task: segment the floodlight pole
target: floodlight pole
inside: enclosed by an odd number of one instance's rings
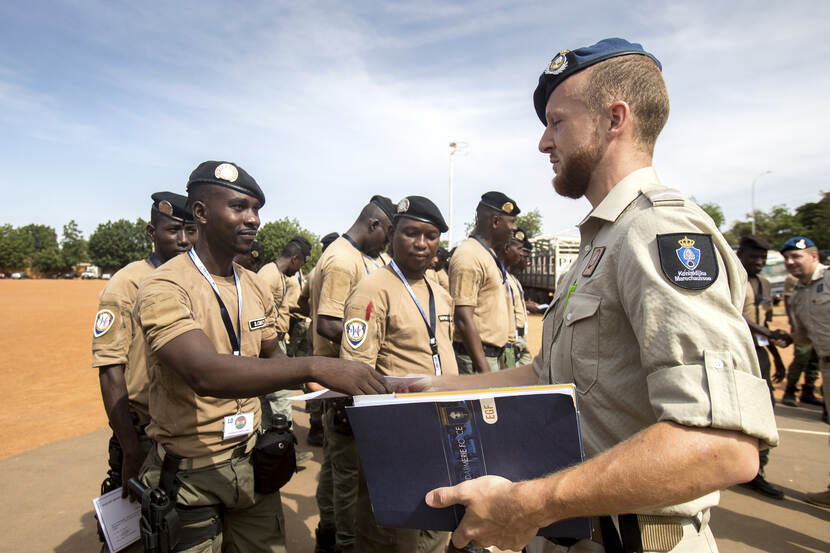
[[[450,150],[449,157],[449,219],[448,242],[448,249],[452,248],[453,215],[453,161],[457,146],[456,142],[450,142],[449,145]]]

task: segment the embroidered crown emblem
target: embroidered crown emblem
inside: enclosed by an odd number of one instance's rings
[[[684,238],[680,240],[678,240],[678,244],[682,247],[692,247],[695,243],[695,241],[684,236]]]

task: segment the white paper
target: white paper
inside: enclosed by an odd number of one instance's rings
[[[430,402],[428,403],[454,402],[470,400],[478,400],[512,396],[550,394],[554,393],[567,395],[573,398],[575,394],[575,389],[573,385],[539,385],[535,386],[529,386],[467,390],[462,390],[450,392],[429,392],[409,394],[390,394],[354,396],[355,407],[395,404]]]
[[[305,401],[319,399],[327,399],[341,397],[345,397],[347,395],[324,388],[318,391],[300,395],[291,396],[289,399],[295,401]],[[401,377],[391,376],[382,376],[383,380],[390,388],[395,389],[401,387],[406,387],[410,384],[428,377],[414,376]],[[362,397],[370,397],[368,396],[359,396]]]
[[[756,334],[755,336],[757,345],[760,347],[765,347],[769,345],[769,339],[765,336],[760,334]]]
[[[123,549],[136,541],[140,538],[140,505],[138,501],[132,503],[127,499],[121,497],[122,488],[120,487],[92,500],[95,511],[104,533],[107,545],[111,553],[115,553]]]

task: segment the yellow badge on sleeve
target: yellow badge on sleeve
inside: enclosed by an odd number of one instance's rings
[[[112,326],[115,318],[113,312],[107,309],[102,309],[96,313],[93,331],[94,338],[98,338],[104,335]]]

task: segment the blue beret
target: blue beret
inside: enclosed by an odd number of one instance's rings
[[[572,51],[564,50],[556,55],[541,75],[533,96],[535,110],[542,123],[546,125],[545,109],[548,99],[555,88],[571,75],[602,61],[619,56],[636,54],[646,56],[652,59],[662,71],[662,66],[655,56],[645,51],[639,43],[632,43],[620,38],[609,38],[600,41],[594,45],[577,49]]]
[[[795,236],[786,241],[780,249],[779,252],[782,253],[792,250],[803,250],[809,248],[815,247],[815,243],[807,237],[801,236]]]

